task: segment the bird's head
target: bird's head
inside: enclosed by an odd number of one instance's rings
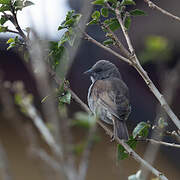
[[[95,64],[92,66],[92,68],[85,72],[84,73],[90,76],[92,81],[93,82],[97,80],[107,79],[108,78],[112,77],[121,78],[121,76],[119,72],[117,67],[112,63],[108,61],[104,60],[101,60],[99,61]]]

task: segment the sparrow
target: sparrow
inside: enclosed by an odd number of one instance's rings
[[[113,135],[112,140],[116,139],[117,137],[122,140],[128,140],[129,137],[126,122],[131,111],[131,108],[129,98],[129,92],[128,88],[124,82],[123,81],[120,72],[119,72],[117,67],[112,63],[106,60],[101,60],[92,66],[92,68],[85,72],[84,73],[90,76],[92,83],[89,88],[88,92],[88,96],[87,98],[89,107],[93,114],[97,114],[99,118],[106,123],[109,124],[113,125]]]

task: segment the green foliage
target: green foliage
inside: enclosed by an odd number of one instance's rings
[[[131,17],[128,15],[125,16],[124,25],[127,30],[128,28],[129,30],[129,28],[131,24]]]
[[[132,175],[128,177],[128,180],[143,180],[142,175],[142,171],[140,169],[137,173]]]
[[[132,5],[136,5],[136,3],[132,0],[124,0],[121,2],[121,6]]]
[[[0,32],[6,32],[8,28],[7,26],[0,26]]]
[[[100,14],[99,11],[95,11],[92,15],[92,19],[87,25],[97,24],[101,24],[101,20],[100,16],[101,14],[104,18],[102,19],[106,18],[104,22],[103,23],[107,25],[113,32],[121,27],[118,21],[116,16],[115,9],[118,7],[120,14],[123,19],[124,26],[125,26],[127,30],[129,29],[131,22],[131,16],[136,16],[145,15],[145,13],[141,10],[137,9],[133,10],[130,11],[126,10],[126,6],[132,5],[136,5],[135,1],[131,0],[123,0],[120,2],[116,0],[95,0],[97,1],[93,1],[92,4],[102,6]],[[106,19],[109,17],[109,13],[113,14],[112,15],[110,19]],[[112,8],[108,8],[106,3],[110,3],[107,5],[111,7]],[[106,29],[102,27],[103,30],[107,31]]]
[[[170,42],[164,37],[160,36],[151,35],[146,38],[143,52],[141,52],[139,56],[142,62],[142,63],[146,63],[150,61],[166,61],[170,59],[172,50],[172,46]]]
[[[11,4],[11,0],[0,0],[0,4],[9,5]]]
[[[16,47],[20,45],[21,43],[19,39],[18,40],[18,36],[14,37],[16,38],[11,38],[5,43],[9,44],[8,48],[6,49],[8,50],[14,47]]]
[[[82,15],[80,14],[75,13],[75,11],[73,10],[71,11],[70,11],[67,13],[65,21],[64,20],[58,28],[58,30],[67,29],[71,28],[78,25],[79,22]]]
[[[146,138],[148,136],[150,125],[147,123],[145,122],[142,122],[138,123],[138,124],[134,129],[132,135],[133,133],[133,138],[135,138],[139,136],[142,137]]]
[[[10,5],[4,5],[4,4],[0,6],[0,12],[10,11],[11,9]]]
[[[109,12],[108,8],[101,8],[101,15],[105,17],[108,17],[109,16]]]
[[[107,0],[106,0],[96,0],[92,2],[92,4],[97,5],[104,5],[106,1],[107,3]]]
[[[120,28],[120,25],[117,19],[115,18],[112,18],[105,20],[104,23],[105,24],[114,32],[116,30]]]
[[[121,144],[118,144],[117,147],[117,156],[118,162],[119,160],[123,160],[127,158],[128,158],[128,154],[125,149]],[[133,149],[135,149],[137,144],[137,143],[136,139],[131,136],[130,135],[129,141],[128,139],[127,144]]]
[[[0,21],[0,25],[4,25],[5,23],[5,22],[9,21],[8,20],[7,16],[2,15]]]
[[[129,12],[131,14],[129,15],[136,16],[140,16],[145,15],[147,14],[143,11],[138,9],[134,9],[136,10],[133,10]]]
[[[55,70],[59,64],[60,63],[60,59],[63,58],[63,57],[66,53],[65,47],[63,46],[59,46],[59,44],[60,43],[56,42],[51,41],[49,45],[50,51],[49,55],[49,59],[51,67]]]
[[[30,1],[24,0],[18,0],[14,1],[14,4],[13,5],[16,11],[21,10],[26,7],[33,5],[34,5],[34,3]]]
[[[85,128],[90,128],[90,127],[95,125],[96,121],[96,117],[95,116],[91,116],[87,113],[83,112],[77,112],[75,115],[74,119],[75,119],[72,124],[73,125]]]
[[[59,101],[59,105],[68,104],[70,104],[71,100],[71,94],[68,89],[69,83],[67,80],[64,80],[64,81],[57,90],[57,94]]]
[[[108,40],[103,41],[103,44],[106,46],[113,45],[114,43],[115,42],[111,39],[106,39]]]

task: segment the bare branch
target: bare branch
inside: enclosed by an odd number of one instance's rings
[[[126,62],[131,65],[132,65],[132,62],[128,59],[122,56],[111,49],[103,45],[94,39],[85,32],[84,31],[84,35],[87,40],[91,42],[104,49],[117,57],[122,60]]]
[[[180,21],[180,17],[176,16],[169,12],[161,8],[152,2],[153,1],[148,0],[144,0],[144,2],[146,2],[150,8],[155,9],[168,16],[176,20]]]

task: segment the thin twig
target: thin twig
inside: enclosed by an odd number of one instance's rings
[[[146,2],[150,8],[155,9],[168,16],[176,20],[180,21],[180,17],[176,16],[169,12],[161,8],[152,2],[153,1],[148,0],[144,0],[144,2]]]
[[[150,142],[151,144],[155,144],[168,146],[176,148],[180,148],[180,144],[170,143],[168,143],[166,142],[153,139],[147,139],[149,138],[145,139],[141,139],[137,141]]]
[[[128,59],[122,56],[111,49],[103,45],[90,36],[85,32],[84,33],[85,39],[86,39],[91,42],[104,49],[117,57],[122,60],[126,62],[131,65],[132,65],[132,62]]]

